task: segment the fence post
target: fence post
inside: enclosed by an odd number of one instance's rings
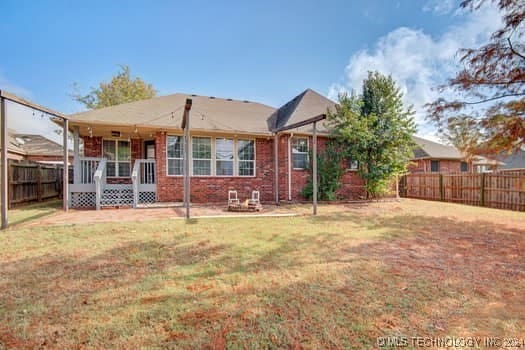
[[[483,172],[481,175],[480,195],[481,206],[485,207],[485,175],[487,175]]]
[[[40,202],[42,201],[42,169],[40,164],[38,164],[37,169],[37,201]]]
[[[439,176],[439,183],[440,197],[440,201],[444,201],[444,191],[443,178],[443,174],[440,173]]]

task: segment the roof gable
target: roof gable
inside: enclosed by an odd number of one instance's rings
[[[303,121],[318,115],[325,113],[329,110],[335,110],[336,103],[311,89],[307,89],[278,109],[273,121],[273,129],[277,129]],[[311,132],[312,126],[306,126],[296,129],[301,132]],[[320,126],[319,130],[322,132],[327,132],[328,130],[324,121]]]

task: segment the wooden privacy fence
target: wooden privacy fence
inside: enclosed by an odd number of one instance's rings
[[[477,173],[473,174],[467,173],[437,174],[409,174],[404,176],[400,182],[400,193],[401,197],[424,199],[458,203],[495,208],[525,211],[525,174],[519,173],[501,173]]]
[[[26,202],[38,201],[61,196],[62,192],[62,166],[46,165],[35,163],[19,163],[9,162],[9,187],[8,191],[9,197],[9,207]]]

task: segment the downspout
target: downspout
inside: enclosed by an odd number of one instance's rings
[[[288,201],[292,200],[291,190],[292,186],[291,181],[292,181],[291,174],[292,170],[291,151],[291,140],[293,136],[293,133],[290,133],[287,144],[288,151],[287,155],[288,163]]]

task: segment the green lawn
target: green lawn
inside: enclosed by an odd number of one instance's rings
[[[380,336],[489,336],[510,337],[525,336],[525,214],[441,203],[408,200],[400,202],[344,206],[321,206],[319,217],[256,218],[172,220],[129,223],[35,227],[14,226],[0,235],[0,348],[99,348],[266,349],[270,348],[317,349],[377,348],[376,338]],[[307,211],[309,207],[298,207],[298,211]]]

